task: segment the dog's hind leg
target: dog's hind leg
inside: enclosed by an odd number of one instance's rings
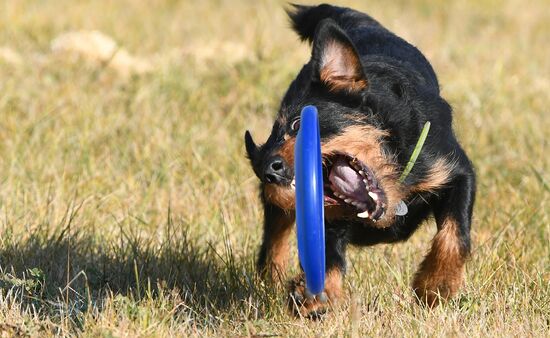
[[[421,264],[413,282],[413,287],[420,301],[431,307],[438,305],[440,299],[447,299],[453,296],[460,287],[463,281],[464,264],[470,253],[470,227],[475,194],[475,178],[472,171],[468,169],[468,173],[454,178],[448,186],[440,195],[434,209],[434,213],[437,223],[438,231],[433,239],[431,249]]]

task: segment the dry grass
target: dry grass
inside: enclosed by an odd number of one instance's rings
[[[408,284],[435,230],[431,221],[406,244],[351,251],[346,305],[321,323],[290,318],[284,311],[282,296],[256,279],[252,262],[260,239],[261,212],[256,196],[256,181],[244,156],[243,131],[250,128],[260,140],[268,133],[282,93],[310,52],[290,31],[280,1],[137,1],[9,0],[0,5],[0,335],[169,336],[238,335],[331,336],[548,336],[550,329],[550,180],[549,171],[550,13],[546,0],[522,1],[370,1],[340,2],[366,11],[422,49],[438,71],[445,95],[455,107],[455,127],[479,174],[479,192],[473,229],[474,252],[467,269],[467,284],[457,299],[432,311],[416,306]],[[108,59],[51,51],[51,42],[65,32],[97,30],[111,37],[130,59],[145,60],[152,68],[133,74],[132,67],[122,71]]]

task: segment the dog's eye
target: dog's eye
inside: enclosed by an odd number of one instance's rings
[[[299,119],[295,119],[291,124],[291,130],[294,131],[298,131],[298,130],[300,127],[300,119],[298,118]]]

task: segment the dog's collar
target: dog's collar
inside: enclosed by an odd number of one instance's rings
[[[399,183],[403,183],[411,171],[422,149],[428,134],[431,125],[430,121],[427,121],[424,126],[410,158],[404,170],[399,179]]]

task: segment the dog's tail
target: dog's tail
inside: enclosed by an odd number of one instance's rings
[[[300,37],[304,41],[312,42],[315,34],[316,28],[320,21],[329,18],[335,21],[341,28],[345,30],[349,28],[366,25],[375,25],[380,26],[380,24],[367,15],[347,8],[332,6],[327,4],[323,4],[316,6],[307,6],[295,4],[291,4],[289,8],[286,10],[291,22],[292,27]]]

